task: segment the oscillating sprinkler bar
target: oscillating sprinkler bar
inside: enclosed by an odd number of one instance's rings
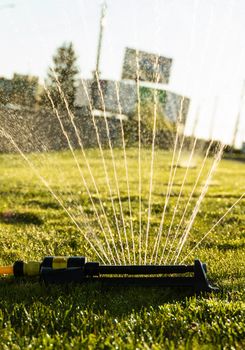
[[[99,281],[107,285],[122,286],[138,285],[143,286],[170,287],[187,287],[192,288],[197,292],[210,292],[218,289],[211,286],[208,281],[206,274],[207,270],[206,265],[197,260],[195,260],[193,265],[101,265],[97,262],[86,262],[86,258],[81,256],[61,257],[48,256],[44,258],[42,262],[30,261],[31,262],[16,261],[13,266],[0,267],[0,274],[5,275],[14,275],[15,277],[32,276],[40,276],[40,280],[47,284],[51,284],[55,283],[59,284],[74,283],[83,283],[95,281]]]

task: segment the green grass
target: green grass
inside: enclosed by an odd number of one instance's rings
[[[102,289],[100,285],[51,287],[46,287],[35,281],[16,281],[11,278],[0,278],[0,349],[148,349],[241,349],[245,347],[244,299],[245,253],[245,208],[243,199],[233,210],[210,234],[188,259],[190,264],[196,256],[207,263],[209,279],[221,288],[219,294],[196,297],[180,290],[165,290],[150,288],[110,288]],[[57,202],[18,155],[0,155],[0,228],[1,264],[9,264],[18,259],[28,260],[41,258],[46,255],[85,255],[91,260],[99,260],[82,235],[87,233],[93,242],[93,234],[88,231],[85,221],[102,240],[103,236],[73,159],[68,152],[28,155],[38,171],[48,182],[81,227],[80,233]],[[180,259],[184,258],[189,251],[239,197],[244,191],[245,166],[242,162],[223,160],[216,173],[198,214]],[[157,150],[155,161],[148,259],[151,254],[161,218],[172,156],[167,152]],[[112,207],[98,150],[88,150],[87,154],[116,243],[120,248]],[[133,213],[132,217],[136,239],[136,257],[139,258],[138,188],[137,152],[131,148],[128,152],[129,178]],[[126,226],[129,242],[131,260],[133,256],[126,182],[122,152],[117,150],[115,156]],[[149,174],[151,155],[150,150],[143,150],[142,157],[142,231],[145,240],[149,191]],[[164,224],[162,246],[163,247],[185,171],[180,168],[177,172]],[[195,160],[197,167],[190,170],[173,226],[173,234],[176,229],[199,169],[202,158],[198,156]],[[119,219],[120,211],[109,151],[105,155],[116,211]],[[96,206],[99,211],[99,201],[83,159],[76,153]],[[209,158],[188,211],[190,216],[212,162]],[[79,208],[80,204],[86,214],[86,221]],[[101,215],[102,225],[106,225],[105,218]],[[126,242],[123,236],[122,240],[126,252]]]

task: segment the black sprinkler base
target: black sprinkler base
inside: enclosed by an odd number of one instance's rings
[[[40,274],[40,279],[46,284],[87,283],[88,282],[99,281],[108,286],[145,286],[165,288],[166,287],[192,288],[196,293],[207,292],[214,292],[218,290],[218,288],[211,286],[206,275],[206,265],[197,260],[194,261],[194,265],[101,265],[96,262],[85,262],[85,259],[81,257],[77,257],[84,262],[79,266],[71,266],[66,268],[54,269],[50,263],[53,257],[46,257],[41,265]]]

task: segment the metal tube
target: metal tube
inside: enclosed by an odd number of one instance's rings
[[[180,273],[194,272],[194,266],[192,265],[115,265],[100,265],[99,268],[99,275],[114,274],[139,275],[167,274],[176,273]]]

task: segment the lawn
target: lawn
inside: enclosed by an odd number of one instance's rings
[[[102,289],[100,285],[72,286],[45,286],[36,281],[16,281],[11,278],[0,278],[0,349],[117,349],[243,349],[245,345],[245,300],[244,296],[245,270],[245,208],[243,199],[207,237],[186,261],[192,264],[195,257],[207,263],[209,280],[220,288],[220,293],[196,297],[181,290],[165,290],[153,288],[110,288]],[[69,152],[27,155],[33,169],[17,154],[0,155],[0,193],[0,240],[1,246],[0,263],[4,265],[12,263],[16,260],[39,260],[46,255],[84,255],[91,261],[99,259],[88,241],[93,242],[96,234],[101,240],[106,251],[104,235],[98,223],[98,217],[108,237],[107,222],[101,210],[101,202],[121,259],[133,259],[131,223],[133,227],[136,261],[140,258],[139,249],[145,254],[148,217],[151,156],[151,150],[142,150],[142,244],[139,243],[139,203],[137,150],[129,149],[127,153],[132,215],[129,210],[123,154],[121,150],[115,150],[115,162],[124,220],[120,219],[120,204],[118,200],[116,183],[109,151],[104,152],[111,194],[108,189],[99,150],[87,150],[86,155],[98,187],[99,197],[95,189],[84,158],[79,151],[74,152],[79,164],[80,172]],[[234,160],[222,160],[212,180],[179,260],[183,259],[194,246],[240,196],[244,191],[245,164]],[[148,249],[146,256],[150,259],[162,215],[171,162],[171,153],[158,150],[155,154]],[[171,256],[175,250],[170,244],[176,231],[203,160],[202,154],[196,153],[194,160],[194,167],[188,171],[165,252]],[[161,252],[165,242],[186,169],[178,167],[164,221]],[[192,212],[213,161],[211,156],[207,161],[187,211],[185,222]],[[94,208],[85,189],[81,174],[82,173],[99,217],[94,216]],[[123,249],[121,247],[112,202],[115,207]],[[69,211],[79,227],[75,226],[63,208]],[[43,184],[42,178],[54,193],[56,199]],[[128,239],[130,257],[126,256]],[[123,229],[125,223],[126,239]],[[58,197],[64,208],[57,201]]]

